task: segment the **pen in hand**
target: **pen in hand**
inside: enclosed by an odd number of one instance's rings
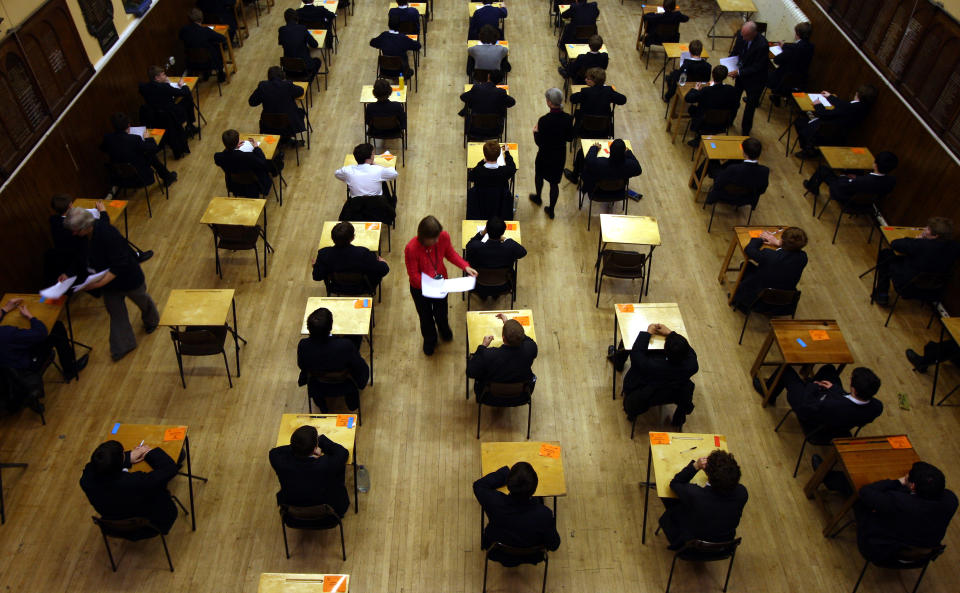
[[[682,453],[686,453],[694,450],[698,448],[698,446],[694,446],[686,450],[682,451]]]

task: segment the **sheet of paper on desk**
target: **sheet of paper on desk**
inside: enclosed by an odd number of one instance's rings
[[[728,69],[728,72],[738,71],[739,66],[738,64],[739,58],[736,56],[731,56],[729,57],[720,59],[720,64],[724,66]]]
[[[142,138],[146,135],[146,126],[133,126],[129,128],[129,134],[141,137]]]
[[[820,94],[814,93],[809,93],[808,96],[810,100],[814,103],[818,102],[825,107],[830,107],[832,106],[828,99],[824,96]]]
[[[69,288],[73,285],[76,280],[76,276],[72,276],[61,282],[58,282],[54,285],[40,291],[39,295],[45,299],[55,299],[59,298],[65,294]]]
[[[172,87],[177,89],[181,88],[181,87],[180,83],[176,82],[168,82],[168,84]]]
[[[253,143],[247,140],[243,142],[238,146],[237,150],[248,153],[252,152],[254,149]]]
[[[783,50],[780,46],[776,45],[773,45],[769,47],[769,51],[775,56],[779,56],[783,51]]]
[[[105,276],[105,275],[109,270],[109,268],[99,272],[90,274],[82,284],[73,287],[73,291],[76,292],[83,289],[89,285],[98,281]]]

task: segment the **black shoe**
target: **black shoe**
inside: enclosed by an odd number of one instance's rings
[[[529,200],[538,206],[542,205],[542,199],[536,194],[532,193],[530,194],[529,195]]]
[[[626,351],[618,351],[613,345],[609,345],[607,352],[607,359],[613,364],[616,371],[622,372],[625,366],[626,358]]]
[[[169,174],[163,178],[163,182],[166,187],[168,187],[177,181],[178,177],[177,172],[169,172]]]
[[[819,196],[819,186],[814,184],[811,180],[804,180],[802,183],[803,187],[814,196]]]
[[[824,459],[820,455],[815,453],[811,456],[812,467],[815,472],[822,463]]]
[[[211,72],[207,71],[200,74],[200,81],[202,82],[206,82],[210,77],[210,73]]]
[[[913,350],[908,348],[905,353],[908,360],[912,365],[914,370],[919,373],[924,374],[927,370],[927,365],[923,361],[923,357]]]
[[[449,342],[453,340],[453,334],[451,329],[448,327],[444,329],[441,329],[439,332],[441,339],[446,342]]]
[[[423,351],[425,355],[430,356],[433,354],[436,346],[436,341],[427,341],[425,340],[423,344]]]
[[[770,101],[774,106],[779,108],[781,105],[781,97],[778,95],[771,94],[769,98]]]
[[[117,355],[111,355],[113,362],[117,362],[124,358],[124,357],[135,349],[136,348],[133,348],[121,354]]]
[[[689,141],[686,144],[691,147],[697,147],[699,143],[699,138],[694,138]]]
[[[87,365],[89,361],[89,354],[85,354],[76,360],[72,372],[64,372],[64,380],[68,382],[73,379],[78,377],[80,371],[82,371]]]
[[[564,177],[571,183],[576,184],[579,182],[579,176],[575,174],[572,170],[568,169],[564,169],[563,172]]]
[[[762,396],[764,396],[763,385],[759,377],[753,377],[753,387],[756,392]],[[774,406],[780,393],[781,389],[774,389],[771,394],[767,402],[769,406]],[[767,387],[769,388],[769,383],[767,383]]]
[[[226,73],[222,70],[221,70],[217,72],[217,81],[221,83],[225,81],[226,79]]]
[[[548,206],[544,208],[544,211],[550,219],[554,219],[555,214],[554,213],[554,208],[549,206]]]
[[[146,326],[145,329],[145,333],[148,334],[152,334],[158,327],[158,325],[154,325],[150,326]]]
[[[879,305],[883,307],[889,306],[889,297],[888,293],[874,293],[874,301]]]
[[[151,250],[146,250],[137,254],[138,263],[142,263],[147,261],[154,256],[154,252]]]

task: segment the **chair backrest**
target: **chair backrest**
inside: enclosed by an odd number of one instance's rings
[[[898,290],[904,297],[911,298],[914,294],[919,293],[925,296],[936,296],[944,290],[949,282],[950,276],[948,273],[939,273],[921,272],[913,277],[905,286]]]
[[[477,268],[476,284],[479,286],[492,287],[497,287],[505,285],[512,285],[513,277],[511,268]]]
[[[291,57],[281,57],[281,66],[287,79],[294,80],[301,78],[308,78],[310,74],[305,60],[301,58]]]
[[[494,542],[487,551],[488,558],[503,562],[510,560],[512,566],[513,562],[535,564],[547,559],[547,551],[545,546],[521,547],[510,546],[498,542]]]
[[[471,133],[475,130],[489,130],[502,129],[503,115],[489,113],[479,114],[470,113],[470,121],[469,130]]]
[[[397,23],[397,32],[403,34],[407,35],[414,34],[418,34],[418,26],[417,22],[413,21],[401,21]]]
[[[379,116],[371,117],[369,122],[368,131],[370,133],[375,134],[379,131],[392,131],[402,127],[398,115],[391,115],[389,116]]]
[[[262,112],[260,118],[260,123],[261,127],[273,129],[286,129],[290,127],[290,122],[288,114],[284,113],[272,113]]]
[[[798,290],[786,290],[770,288],[764,288],[759,293],[751,307],[751,308],[759,303],[770,306],[783,307],[790,306],[795,310],[802,292]]]
[[[509,383],[493,382],[485,383],[483,387],[483,391],[478,397],[478,403],[483,403],[484,405],[499,406],[501,402],[513,405],[517,403],[518,399],[522,398],[528,401],[532,392],[532,384],[529,381],[525,382],[517,382]]]
[[[603,251],[601,255],[602,265],[601,274],[625,278],[643,278],[645,270],[646,256],[647,255],[633,251],[613,250],[608,249]]]
[[[477,69],[475,68],[471,75],[471,80],[474,84],[480,81],[495,80],[496,76],[500,76],[500,71],[491,70],[483,69]]]
[[[203,326],[189,327],[184,331],[171,330],[171,338],[175,343],[181,355],[190,356],[204,356],[218,354],[223,352],[228,327],[223,326]]]
[[[881,194],[873,193],[856,193],[850,197],[848,201],[844,205],[845,209],[850,210],[854,210],[867,212],[871,211],[873,207],[882,196]]]
[[[185,49],[185,59],[188,67],[203,67],[211,63],[212,59],[211,53],[209,49],[205,47],[193,47]]]
[[[235,251],[253,249],[257,249],[257,242],[261,231],[259,226],[252,227],[233,225],[227,225],[213,224],[212,228],[218,239],[218,245],[222,248]]]
[[[160,535],[161,531],[148,519],[144,517],[135,517],[124,519],[105,519],[101,517],[92,516],[92,520],[100,529],[103,534],[112,537],[136,540]]]
[[[340,271],[330,273],[325,280],[327,291],[329,293],[356,295],[362,294],[371,295],[375,292],[375,288],[371,286],[367,276],[361,272],[352,272]]]
[[[815,144],[818,146],[840,146],[844,145],[848,126],[847,123],[841,120],[821,120],[815,136]]]
[[[580,119],[582,131],[585,132],[599,132],[608,135],[610,131],[611,117],[608,115],[599,115],[583,114]]]
[[[324,530],[331,529],[340,525],[340,518],[329,504],[302,507],[287,505],[280,505],[279,510],[283,523],[291,527],[302,529]]]
[[[256,187],[259,196],[262,193],[260,189],[259,180],[256,174],[251,171],[242,171],[240,172],[233,172],[228,174],[229,184],[233,186]]]
[[[725,130],[730,126],[735,116],[734,110],[728,109],[708,109],[703,112],[703,115],[700,126]]]
[[[738,537],[733,540],[722,542],[710,542],[702,540],[691,540],[685,543],[677,552],[677,556],[685,560],[698,561],[717,561],[729,558],[735,553],[743,538]]]
[[[592,36],[597,34],[597,27],[595,23],[591,25],[579,25],[574,28],[574,35],[576,40],[586,42]]]
[[[654,27],[653,34],[656,39],[663,40],[668,40],[677,38],[679,35],[679,22],[675,22],[671,23],[659,23]],[[660,43],[654,43],[654,45],[660,45]]]
[[[144,185],[137,170],[134,166],[128,163],[122,163],[112,162],[107,165],[113,182],[122,186],[131,184],[138,187]]]
[[[350,382],[353,382],[353,376],[348,368],[341,369],[332,371],[312,372],[309,373],[312,380],[320,383],[327,384],[338,385]]]
[[[389,56],[380,54],[378,57],[378,70],[403,71],[403,62],[401,57],[397,56]]]
[[[619,179],[601,179],[596,182],[596,190],[605,194],[622,193],[626,191],[628,183],[628,178],[621,178]]]
[[[945,550],[946,545],[940,545],[929,548],[911,546],[907,546],[899,550],[896,555],[896,562],[888,565],[888,567],[904,569],[921,568],[929,562],[936,560]]]

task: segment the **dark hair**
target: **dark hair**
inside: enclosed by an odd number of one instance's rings
[[[812,27],[811,23],[807,22],[801,22],[796,25],[794,30],[797,37],[802,40],[809,40],[812,32]]]
[[[313,311],[307,318],[307,326],[310,337],[316,339],[325,340],[329,337],[333,324],[333,320],[332,313],[327,309],[322,307]]]
[[[597,34],[593,34],[588,40],[588,45],[590,50],[594,52],[599,51],[602,47],[604,42],[601,36]]]
[[[669,361],[677,361],[685,359],[689,354],[691,349],[688,342],[685,337],[674,331],[666,336],[664,346],[664,351]]]
[[[388,29],[395,31],[398,29],[400,21],[399,17],[395,15],[391,16],[388,16]]]
[[[781,235],[781,248],[787,251],[798,251],[802,249],[806,246],[808,239],[806,233],[800,227],[787,227]]]
[[[858,399],[865,400],[871,399],[878,391],[881,385],[881,380],[873,371],[866,367],[857,367],[852,371],[850,384],[852,389],[856,391],[855,395]]]
[[[431,215],[428,215],[422,219],[418,225],[417,234],[418,239],[432,239],[439,236],[443,229],[441,224],[438,219]]]
[[[722,83],[728,75],[728,70],[726,66],[718,65],[713,68],[712,73],[712,78],[713,82],[718,83]]]
[[[124,113],[118,112],[117,113],[113,113],[110,117],[111,124],[115,132],[124,132],[129,126],[129,119]]]
[[[760,141],[753,137],[748,137],[742,144],[742,149],[746,157],[750,160],[755,160],[760,157],[762,150],[762,145]]]
[[[478,34],[478,39],[485,44],[492,44],[498,41],[500,34],[498,30],[491,25],[487,24],[481,28]]]
[[[336,224],[331,231],[331,238],[335,246],[340,246],[340,247],[349,245],[355,237],[355,227],[349,222],[343,221]]]
[[[90,461],[95,472],[100,475],[105,475],[122,472],[124,459],[124,452],[123,445],[114,439],[100,444],[95,450],[91,456]]]
[[[713,451],[708,455],[706,465],[704,469],[711,487],[719,493],[732,492],[739,483],[741,475],[741,470],[736,460],[733,455],[726,451],[718,449]]]
[[[278,66],[272,66],[268,68],[267,75],[267,79],[271,81],[276,80],[284,80],[284,73],[282,67]]]
[[[693,56],[701,56],[703,49],[703,44],[699,39],[695,39],[689,43],[689,53]]]
[[[527,499],[533,496],[536,490],[538,483],[538,477],[535,470],[528,462],[521,461],[514,464],[510,469],[507,479],[507,488],[510,495],[522,499]]]
[[[353,151],[353,155],[358,165],[362,164],[373,156],[374,148],[370,143],[363,143],[356,146]]]
[[[894,153],[887,151],[879,152],[875,157],[875,162],[878,172],[882,174],[887,174],[893,171],[898,165],[898,158]]]
[[[664,0],[662,5],[665,12],[670,12],[676,9],[676,4],[677,4],[676,0]]]
[[[198,23],[202,23],[203,19],[203,13],[200,9],[196,8],[191,8],[188,13],[188,18],[191,22]]]
[[[586,70],[584,77],[594,81],[595,85],[600,86],[604,86],[606,79],[605,69],[597,67],[593,67]]]
[[[232,129],[228,129],[222,133],[221,139],[226,149],[235,149],[239,144],[239,134],[236,130]]]
[[[938,239],[949,240],[952,238],[953,232],[953,225],[952,220],[944,217],[932,217],[927,222],[927,226],[930,230]]]
[[[372,92],[375,98],[379,101],[389,101],[390,96],[393,91],[391,84],[387,79],[380,78],[374,81]]]
[[[164,72],[164,68],[156,65],[151,65],[147,70],[147,77],[149,81],[153,81],[156,77]]]
[[[494,139],[483,142],[482,149],[484,159],[488,161],[493,161],[497,160],[501,152],[501,147],[499,141]]]
[[[314,451],[318,443],[318,430],[313,426],[305,425],[299,427],[291,434],[290,441],[291,449],[295,457],[304,458],[310,456]]]
[[[67,194],[56,194],[51,197],[50,206],[56,213],[62,215],[66,213],[73,201],[73,197]]]
[[[860,85],[856,92],[860,101],[871,106],[876,99],[878,94],[877,88],[868,84]]]
[[[498,217],[493,217],[487,220],[485,228],[486,233],[489,235],[490,239],[499,240],[503,235],[506,229],[506,225],[504,221]]]
[[[609,146],[609,163],[616,166],[622,165],[625,159],[626,149],[626,143],[621,139],[614,139]]]
[[[526,336],[522,325],[515,319],[509,319],[504,322],[502,332],[502,336],[504,344],[510,346],[518,346],[522,343]]]
[[[284,11],[284,18],[285,22],[289,24],[297,22],[298,18],[297,12],[294,8],[289,8]]]
[[[945,489],[945,477],[941,470],[931,464],[921,461],[914,463],[909,472],[908,476],[908,480],[914,485],[917,496],[926,499],[938,499],[942,494]]]

